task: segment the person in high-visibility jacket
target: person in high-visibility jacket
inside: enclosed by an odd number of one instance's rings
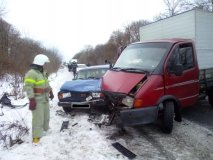
[[[48,130],[49,128],[50,113],[49,112],[49,98],[51,99],[55,98],[53,94],[52,89],[49,84],[47,74],[44,70],[44,65],[49,62],[49,58],[45,55],[41,54],[35,56],[34,60],[30,67],[30,69],[26,74],[24,80],[24,89],[26,92],[29,99],[29,108],[32,112],[32,133],[33,143],[38,143],[44,132]]]

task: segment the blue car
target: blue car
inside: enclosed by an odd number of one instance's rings
[[[58,93],[58,100],[59,98],[58,106],[61,106],[65,112],[71,112],[72,109],[89,109],[94,106],[103,106],[107,105],[105,103],[103,94],[101,94],[101,79],[102,77],[106,72],[109,68],[109,65],[99,65],[95,66],[92,66],[84,68],[83,68],[77,72],[77,76],[71,81],[66,81],[61,87],[59,92]]]

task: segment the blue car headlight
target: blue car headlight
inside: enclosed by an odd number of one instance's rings
[[[62,99],[66,98],[71,97],[71,93],[69,92],[67,92],[65,93],[62,92],[58,94],[58,98],[61,99]]]

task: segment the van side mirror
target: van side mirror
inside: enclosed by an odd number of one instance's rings
[[[169,73],[171,74],[175,74],[177,76],[181,76],[183,72],[183,65],[181,64],[176,64],[169,67]]]
[[[177,76],[181,76],[183,73],[183,65],[181,64],[176,64],[174,67],[174,74]]]

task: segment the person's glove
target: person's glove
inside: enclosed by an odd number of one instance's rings
[[[35,98],[30,98],[29,101],[29,110],[35,110],[36,108],[36,103]]]
[[[52,100],[54,97],[54,95],[52,91],[50,91],[49,94],[49,98]]]

